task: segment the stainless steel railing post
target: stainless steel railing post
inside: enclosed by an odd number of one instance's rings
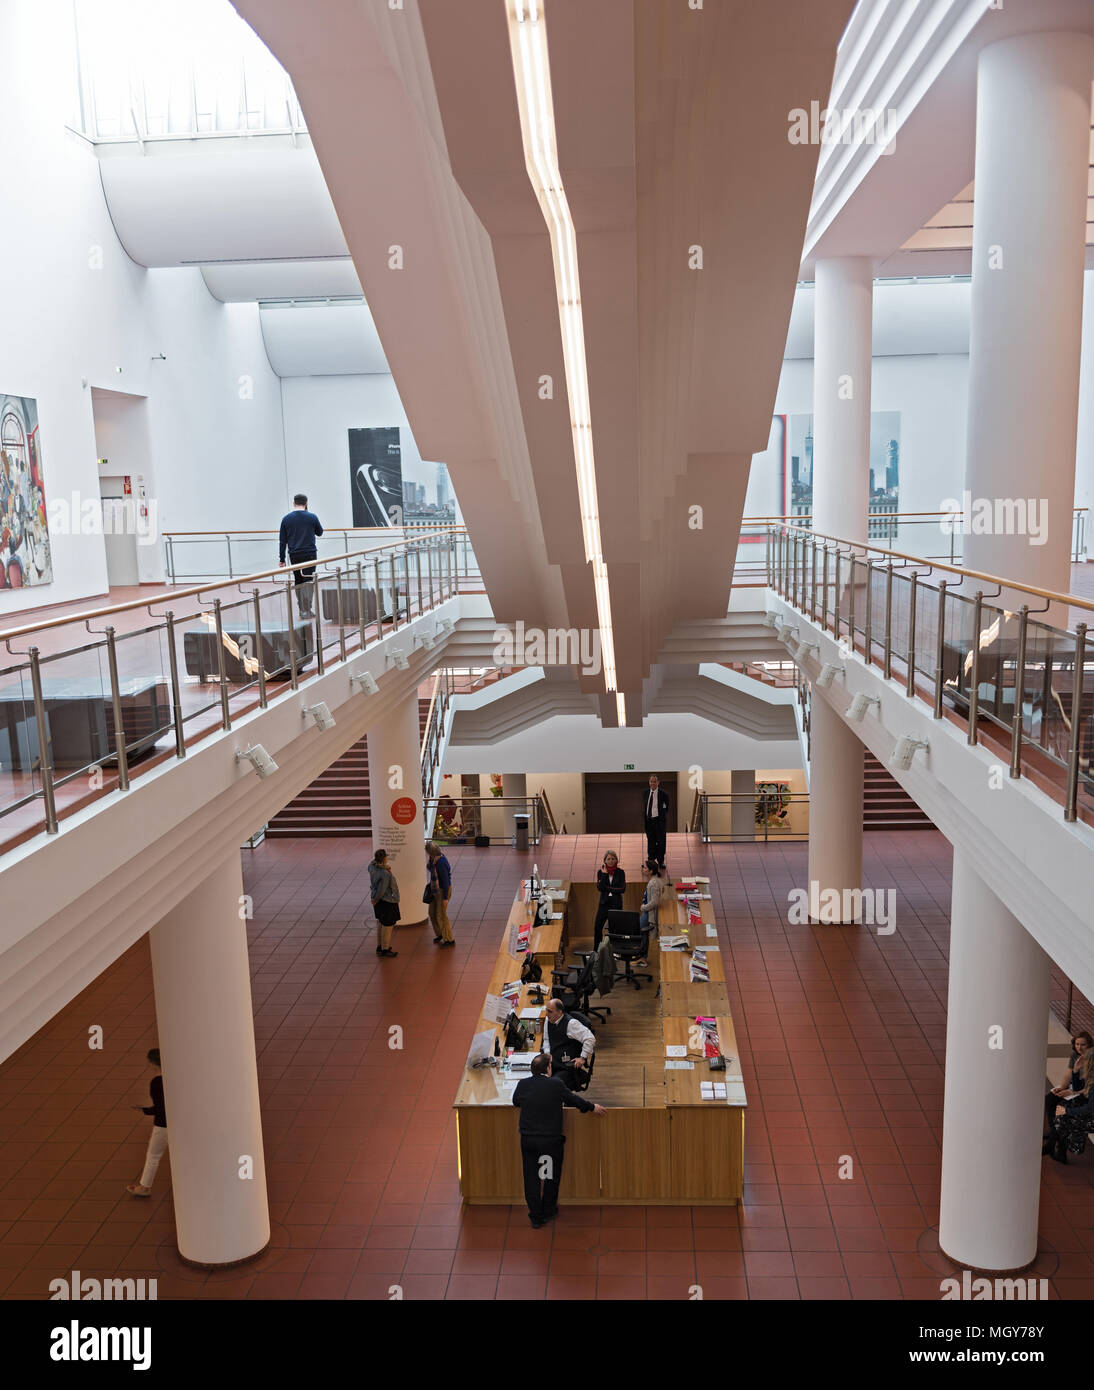
[[[344,612],[344,601],[342,577],[342,569],[339,565],[336,569],[337,595],[337,617],[339,632],[339,640],[340,660],[344,663],[346,659],[346,646]]]
[[[1065,811],[1065,820],[1073,823],[1077,818],[1077,798],[1080,758],[1085,652],[1087,625],[1081,622],[1075,628],[1075,648],[1071,706],[1071,721]]]
[[[916,634],[918,579],[918,571],[913,571],[910,580],[909,603],[909,627],[907,661],[907,677],[906,692],[909,697],[914,697],[915,691],[915,656]]]
[[[1028,605],[1022,605],[1019,610],[1019,626],[1016,658],[1015,681],[1015,706],[1012,724],[1012,745],[1009,776],[1016,779],[1021,777],[1022,726],[1029,609]]]
[[[221,601],[218,597],[214,602],[214,613],[218,671],[222,718],[222,729],[226,731],[230,729],[230,719],[229,698],[227,684],[222,613],[221,608]]]
[[[892,636],[891,626],[892,621],[893,566],[891,558],[887,563],[886,578],[885,607],[885,628],[883,666],[883,675],[886,680],[891,678]]]
[[[980,644],[982,617],[983,591],[978,591],[974,597],[971,663],[969,690],[968,734],[967,741],[970,746],[974,746],[978,743]]]
[[[29,658],[33,704],[38,738],[39,760],[46,828],[48,834],[57,834],[59,829],[56,811],[52,750],[51,739],[45,709],[41,678],[39,650],[36,645],[29,649]]]
[[[864,658],[867,665],[872,664],[872,577],[874,569],[874,562],[870,558],[867,562],[867,576],[865,600],[866,608],[864,622]]]
[[[946,604],[947,582],[944,578],[939,581],[936,645],[936,662],[933,718],[941,720],[943,709],[944,669]]]
[[[105,631],[114,726],[115,742],[118,764],[118,774],[119,790],[126,791],[129,787],[129,773],[125,734],[122,724],[121,695],[117,661],[115,628],[107,627]]]
[[[293,607],[293,585],[290,581],[286,586],[285,590],[287,610],[287,639],[291,689],[297,691],[299,684],[298,664],[296,655],[295,622]]]
[[[392,599],[392,609],[393,631],[398,631],[399,627],[399,604],[396,583],[396,570],[394,553],[392,554],[389,561]]]
[[[257,586],[253,591],[255,642],[256,656],[258,671],[259,706],[263,709],[267,708],[268,704],[266,681],[266,671],[263,658],[263,639],[262,634],[260,592]]]
[[[170,610],[166,615],[166,634],[172,697],[172,705],[177,757],[182,759],[186,754],[183,717],[181,703],[181,687],[175,641],[174,620],[174,613]]]

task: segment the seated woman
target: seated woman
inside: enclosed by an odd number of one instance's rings
[[[1068,1072],[1063,1082],[1045,1095],[1045,1115],[1050,1133],[1053,1118],[1059,1105],[1071,1107],[1079,1103],[1080,1097],[1076,1096],[1070,1100],[1064,1099],[1066,1093],[1082,1091],[1082,1084],[1078,1069],[1078,1062],[1089,1049],[1094,1048],[1094,1040],[1089,1033],[1084,1031],[1077,1034],[1071,1040],[1072,1050],[1068,1065]]]
[[[1067,1151],[1080,1155],[1085,1149],[1087,1135],[1094,1130],[1094,1049],[1086,1049],[1076,1068],[1081,1089],[1070,1106],[1064,1099],[1050,1121],[1051,1133],[1045,1144],[1045,1150],[1055,1161],[1067,1163]]]
[[[625,872],[619,867],[618,856],[609,850],[604,856],[602,869],[597,873],[597,886],[600,896],[599,904],[594,923],[594,949],[599,949],[608,912],[622,910],[623,896],[626,885]]]

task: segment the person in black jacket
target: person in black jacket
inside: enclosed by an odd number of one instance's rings
[[[521,1110],[519,1123],[525,1196],[531,1225],[537,1229],[557,1217],[559,1188],[564,1154],[563,1107],[572,1106],[583,1112],[604,1116],[606,1110],[567,1088],[561,1080],[551,1074],[552,1062],[550,1054],[540,1052],[531,1062],[532,1075],[518,1082],[513,1094],[513,1104]]]
[[[323,528],[317,516],[307,509],[308,500],[305,494],[299,493],[294,496],[294,509],[281,519],[279,538],[279,564],[285,566],[287,552],[289,564],[296,565],[305,561],[317,559],[317,537],[323,536]],[[299,591],[298,596],[300,616],[310,616],[311,608],[312,582],[315,574],[314,566],[294,570],[294,579]]]
[[[148,1051],[147,1059],[157,1070],[149,1085],[151,1105],[134,1107],[146,1115],[153,1115],[153,1126],[147,1149],[143,1171],[137,1181],[128,1185],[126,1189],[132,1196],[149,1197],[156,1172],[168,1144],[163,1084],[159,1049],[153,1048]]]
[[[1056,1161],[1066,1163],[1068,1150],[1078,1155],[1084,1151],[1088,1135],[1094,1131],[1094,1052],[1088,1050],[1079,1059],[1074,1075],[1080,1084],[1079,1092],[1072,1103],[1061,1102],[1050,1121],[1051,1134],[1045,1145],[1045,1152]]]
[[[669,801],[668,793],[661,789],[658,776],[654,774],[649,777],[649,787],[644,793],[644,827],[647,839],[647,860],[655,859],[663,868],[666,854]]]
[[[1094,1047],[1094,1040],[1088,1032],[1083,1031],[1075,1035],[1071,1040],[1072,1050],[1068,1065],[1068,1074],[1063,1083],[1049,1091],[1045,1097],[1045,1113],[1050,1138],[1052,1133],[1052,1123],[1058,1107],[1063,1105],[1066,1109],[1079,1103],[1080,1099],[1077,1095],[1070,1099],[1064,1098],[1068,1092],[1081,1092],[1083,1084],[1079,1070],[1079,1063],[1089,1048]],[[1048,1152],[1048,1144],[1044,1152]]]
[[[617,854],[609,851],[605,854],[602,868],[597,874],[597,886],[600,896],[599,904],[594,923],[594,950],[599,948],[608,913],[622,909],[624,891],[626,884],[625,872],[619,866]]]

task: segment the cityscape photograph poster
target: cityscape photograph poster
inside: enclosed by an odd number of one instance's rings
[[[51,585],[53,577],[36,399],[0,394],[0,589]]]
[[[400,431],[397,427],[354,428],[348,429],[352,522],[353,527],[390,527],[402,524],[403,488]]]
[[[898,510],[900,455],[900,412],[880,411],[871,413],[870,442],[870,512],[876,515],[894,513]],[[812,508],[813,463],[813,414],[791,414],[786,417],[785,434],[785,470],[783,474],[783,515],[809,514]]]

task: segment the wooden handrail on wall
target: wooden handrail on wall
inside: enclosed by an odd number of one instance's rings
[[[545,788],[541,787],[538,793],[540,799],[545,813],[545,818],[547,827],[550,833],[554,834],[558,833],[557,827],[550,804]]]

